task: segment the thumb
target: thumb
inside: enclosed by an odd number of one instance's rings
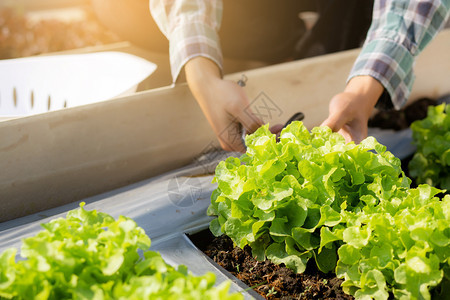
[[[322,122],[320,126],[327,126],[334,132],[338,132],[344,125],[346,121],[344,117],[343,119],[340,115],[336,114],[330,114],[327,119],[326,119]]]
[[[237,120],[229,125],[224,131],[217,135],[222,148],[227,151],[236,151],[244,153],[246,150],[245,146],[241,138],[242,134],[242,128]]]
[[[249,133],[253,133],[255,131],[261,126],[265,123],[264,122],[256,116],[255,116],[251,110],[252,109],[246,109],[248,110],[243,110],[239,113],[237,117],[239,121],[245,128]]]

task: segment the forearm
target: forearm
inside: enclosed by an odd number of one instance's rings
[[[214,90],[216,85],[221,78],[221,73],[217,64],[209,59],[201,56],[198,56],[188,61],[185,66],[186,79],[192,94],[197,101],[204,112],[208,110],[213,105],[210,100],[210,99],[214,98]],[[205,116],[209,119],[209,115]],[[207,120],[211,122],[213,120]]]

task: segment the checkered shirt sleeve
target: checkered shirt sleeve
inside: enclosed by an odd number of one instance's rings
[[[414,79],[413,68],[415,58],[439,32],[449,17],[450,0],[376,0],[374,4],[373,19],[366,40],[347,80],[360,75],[369,75],[376,79],[383,85],[390,96],[392,103],[378,103],[377,106],[389,106],[399,110],[406,102],[410,93]]]
[[[172,77],[175,82],[183,66],[191,59],[197,56],[202,56],[210,59],[216,63],[222,71],[223,65],[223,60],[218,33],[221,21],[223,8],[222,0],[150,0],[150,12],[160,29],[169,41],[169,51]]]

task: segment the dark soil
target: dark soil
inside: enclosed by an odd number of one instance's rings
[[[258,294],[267,299],[300,299],[304,300],[317,299],[354,299],[353,297],[344,293],[340,287],[342,280],[337,278],[335,274],[330,273],[326,274],[321,272],[315,267],[314,260],[310,261],[305,272],[301,274],[297,274],[282,264],[276,265],[268,260],[259,262],[252,257],[251,249],[248,245],[242,249],[238,247],[234,247],[231,239],[224,235],[216,238],[207,230],[191,236],[191,240],[207,255],[219,265],[225,269],[248,286],[253,288]]]
[[[384,129],[400,130],[408,128],[414,121],[423,119],[427,116],[427,112],[428,106],[432,105],[436,105],[438,101],[428,98],[421,98],[407,106],[404,109],[398,110],[391,109],[393,110],[380,111],[370,119],[368,123],[369,127],[374,127]]]

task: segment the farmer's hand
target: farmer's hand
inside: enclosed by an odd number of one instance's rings
[[[212,61],[203,57],[195,57],[189,61],[185,66],[186,78],[191,91],[199,104],[203,112],[220,142],[221,146],[224,150],[245,152],[245,148],[241,140],[241,124],[249,134],[253,132],[264,123],[254,116],[250,110],[249,101],[245,93],[243,88],[234,82],[222,79],[220,73],[219,67]]]
[[[329,105],[329,117],[320,125],[330,127],[334,132],[338,132],[345,138],[346,142],[354,141],[357,144],[367,137],[368,125],[368,120],[376,103],[381,95],[384,89],[380,82],[370,76],[358,76],[352,78],[347,85],[344,92],[338,94],[333,97]]]

